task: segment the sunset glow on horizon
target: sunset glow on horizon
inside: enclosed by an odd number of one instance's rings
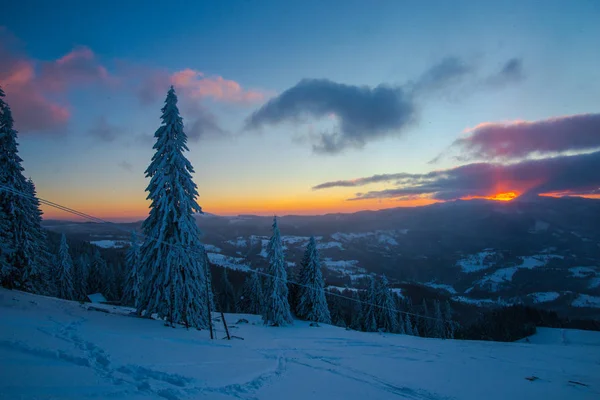
[[[474,2],[461,8],[446,2],[403,2],[383,0],[374,8],[362,2],[345,3],[342,15],[338,4],[317,2],[260,2],[232,7],[221,2],[197,2],[156,12],[146,7],[123,6],[118,14],[103,6],[79,2],[37,4],[35,13],[16,1],[2,8],[0,27],[0,85],[11,108],[26,176],[34,181],[39,197],[106,220],[128,221],[146,218],[148,211],[145,170],[150,163],[165,96],[172,84],[188,139],[186,156],[194,168],[193,179],[198,187],[198,203],[208,214],[309,215],[423,206],[445,201],[480,199],[509,202],[525,195],[600,197],[600,112],[600,80],[596,79],[600,55],[592,50],[600,33],[594,1],[557,4]],[[76,216],[44,206],[45,219],[72,219]],[[570,29],[575,20],[579,30]]]

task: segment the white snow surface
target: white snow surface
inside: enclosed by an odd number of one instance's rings
[[[434,282],[428,282],[423,284],[424,286],[431,287],[431,288],[444,290],[452,294],[457,294],[457,292],[452,285],[442,284]]]
[[[247,263],[246,265],[246,259],[244,258],[227,256],[223,254],[217,253],[206,253],[211,263],[222,267],[236,270],[247,271],[251,269]]]
[[[544,345],[569,345],[592,346],[596,346],[600,345],[598,332],[572,329],[562,329],[546,328],[538,327],[535,334],[519,341],[521,342]]]
[[[490,268],[494,265],[493,258],[496,254],[495,249],[486,249],[480,252],[470,255],[457,261],[456,266],[460,267],[464,273],[471,273]]]
[[[321,250],[326,249],[337,248],[340,250],[344,250],[342,243],[335,241],[331,241],[329,242],[321,242],[317,244],[317,249]]]
[[[331,235],[331,238],[336,241],[343,242],[348,242],[356,240],[363,240],[366,238],[373,237],[381,244],[385,244],[395,246],[399,245],[394,236],[397,231],[378,231],[380,230],[372,232],[348,233],[337,232]],[[406,234],[407,230],[404,230],[399,233]]]
[[[476,299],[463,296],[455,296],[451,298],[455,301],[475,305],[480,307],[491,306],[506,305],[505,301],[498,299],[499,300],[488,299]]]
[[[574,307],[579,307],[600,308],[600,297],[583,294],[579,294],[575,300],[570,304]]]
[[[579,266],[577,267],[573,267],[569,268],[569,272],[570,272],[572,277],[580,278],[584,278],[593,277],[597,275],[595,267]]]
[[[515,266],[498,269],[491,274],[487,275],[475,283],[479,286],[483,287],[490,291],[498,291],[501,285],[511,282],[514,275],[519,269],[532,269],[545,266],[549,261],[555,258],[563,258],[563,256],[548,254],[537,254],[539,255],[519,257],[521,261],[521,264]]]
[[[247,241],[245,238],[241,237],[237,237],[235,241],[229,240],[225,242],[236,247],[246,247],[247,245]]]
[[[208,244],[203,244],[203,245],[207,252],[217,253],[221,253],[222,250],[218,247],[214,245]]]
[[[580,341],[581,332],[569,331],[565,342],[555,343],[553,331],[542,331],[530,339],[532,343],[504,343],[427,339],[408,336],[357,332],[322,324],[311,328],[307,322],[296,321],[291,326],[280,328],[264,327],[256,315],[226,315],[232,334],[245,340],[210,340],[208,332],[165,327],[161,321],[151,320],[90,310],[77,303],[0,289],[0,399],[154,399],[158,400],[225,399],[297,400],[304,399],[364,399],[465,400],[596,399],[600,396],[597,368],[600,333],[587,331]],[[225,336],[220,323],[216,322],[219,338]],[[235,324],[240,317],[248,319],[250,324]],[[525,379],[533,376],[539,379],[531,381]]]
[[[537,293],[532,293],[528,294],[528,297],[532,298],[533,302],[536,303],[541,303],[554,301],[560,297],[560,293],[556,292],[535,292]]]
[[[90,241],[90,243],[102,248],[122,248],[126,247],[129,243],[128,241],[120,240],[96,240],[94,241]]]

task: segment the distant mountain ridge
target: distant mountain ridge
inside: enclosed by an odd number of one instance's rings
[[[279,220],[290,268],[298,265],[309,237],[314,234],[317,238],[328,284],[339,287],[364,287],[363,279],[368,273],[385,274],[397,288],[407,284],[418,284],[461,302],[484,306],[521,303],[556,309],[582,316],[596,316],[600,314],[600,201],[580,198],[551,198],[537,197],[504,202],[477,200],[448,202],[413,208],[402,208],[311,216],[282,216]],[[228,217],[208,214],[196,216],[212,263],[239,270],[265,267],[266,241],[269,237],[272,217],[248,215]],[[138,229],[141,223],[107,225],[45,221],[43,225],[52,230],[104,245],[126,241],[129,235],[122,230]]]

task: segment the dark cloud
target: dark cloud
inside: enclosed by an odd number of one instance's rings
[[[122,128],[112,125],[107,121],[106,117],[102,116],[96,121],[95,125],[91,127],[88,131],[88,133],[97,139],[104,142],[112,142],[116,139],[123,134]]]
[[[518,58],[512,58],[505,63],[499,72],[488,77],[485,82],[488,86],[497,87],[506,86],[506,85],[521,81],[524,77],[523,64],[522,59]]]
[[[311,134],[314,152],[333,154],[338,153],[348,148],[363,148],[367,142],[391,136],[399,136],[413,123],[417,122],[417,113],[419,102],[426,98],[464,82],[469,78],[467,89],[470,92],[485,88],[496,87],[520,80],[522,76],[522,61],[515,58],[508,61],[499,72],[486,78],[476,78],[476,67],[458,57],[451,56],[443,59],[423,73],[415,82],[410,82],[402,86],[380,85],[376,87],[358,86],[338,83],[325,79],[305,79],[269,101],[247,118],[245,129],[252,130],[285,122],[303,122],[311,118],[317,119],[332,116],[336,119],[338,125],[334,131]]]
[[[438,63],[434,65],[428,70],[412,85],[407,85],[412,91],[420,94],[443,89],[447,87],[461,82],[469,75],[475,73],[475,67],[458,57],[452,56],[443,59]]]
[[[448,153],[459,152],[458,159],[463,160],[483,159],[488,160],[512,160],[525,158],[529,156],[549,155],[558,153],[580,151],[591,151],[600,148],[600,114],[584,114],[560,117],[531,122],[521,121],[506,123],[483,123],[470,130],[468,136],[457,139],[450,147]],[[442,153],[437,159],[447,153]]]
[[[119,167],[129,172],[132,172],[133,170],[133,165],[130,163],[124,160],[119,163],[118,164]]]
[[[305,79],[268,102],[250,116],[246,122],[246,129],[256,129],[268,124],[277,124],[287,120],[298,121],[307,117],[320,118],[333,115],[339,120],[339,131],[331,133],[322,133],[319,140],[314,146],[315,151],[320,152],[335,153],[349,147],[362,148],[368,140],[401,133],[411,121],[415,119],[415,106],[402,88],[383,85],[374,88],[342,84],[323,79]]]
[[[187,99],[182,109],[182,115],[184,119],[185,132],[191,141],[199,141],[200,139],[211,138],[217,138],[229,135],[225,130],[220,127],[217,117],[210,111],[195,100]]]
[[[600,170],[600,152],[556,157],[536,160],[529,160],[507,165],[488,163],[475,163],[449,169],[421,174],[393,174],[376,176],[347,181],[330,182],[315,186],[318,188],[326,188],[364,185],[384,181],[396,181],[396,187],[391,189],[358,193],[351,200],[359,200],[377,198],[394,198],[401,199],[418,196],[442,200],[451,200],[468,197],[486,197],[500,193],[513,191],[520,195],[527,194],[534,195],[548,193],[575,194],[595,194],[600,192],[600,174],[596,171]]]

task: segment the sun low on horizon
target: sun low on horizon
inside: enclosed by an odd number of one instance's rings
[[[517,3],[461,2],[461,7],[433,0],[415,4],[384,0],[375,6],[360,2],[340,2],[293,2],[238,4],[204,2],[156,12],[126,3],[116,15],[108,8],[80,3],[39,4],[33,12],[15,2],[5,5],[0,20],[0,85],[12,110],[25,172],[35,183],[46,219],[78,219],[69,209],[112,221],[138,221],[148,216],[146,169],[150,163],[167,91],[173,86],[187,139],[186,156],[194,168],[193,179],[198,188],[198,202],[205,212],[220,215],[312,215],[422,206],[457,200],[487,200],[507,203],[528,196],[600,198],[600,112],[600,82],[597,77],[600,53],[591,51],[600,35],[595,2]],[[570,28],[574,22],[587,34],[582,35]]]

